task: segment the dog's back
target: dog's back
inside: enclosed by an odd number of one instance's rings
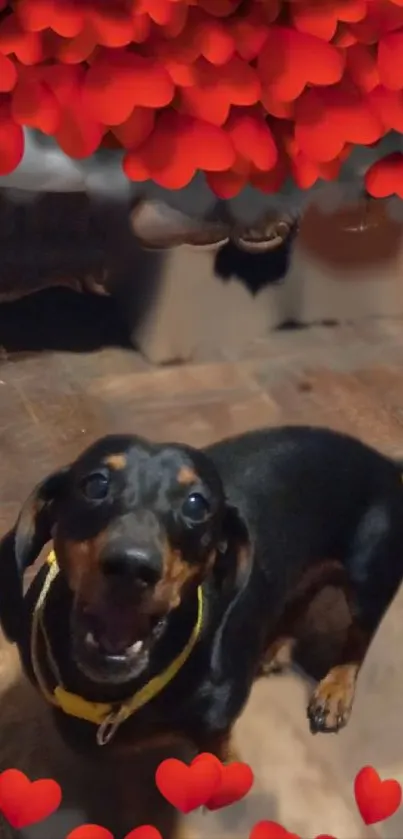
[[[262,557],[264,564],[272,566],[276,559],[277,547],[281,564],[288,562],[292,565],[305,557],[310,559],[344,555],[347,551],[359,518],[372,502],[382,499],[388,502],[400,489],[399,465],[355,438],[323,428],[292,426],[260,430],[219,442],[206,450],[218,469],[227,488],[229,500],[240,508],[250,528],[255,532],[258,542],[270,547],[270,556]],[[400,501],[403,509],[403,490]]]

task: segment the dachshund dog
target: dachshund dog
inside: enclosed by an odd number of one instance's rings
[[[39,483],[25,504],[16,523],[0,544],[0,618],[7,638],[17,643],[24,670],[52,707],[59,730],[70,746],[105,754],[126,753],[156,742],[185,739],[198,751],[211,751],[224,761],[232,757],[231,732],[258,675],[293,657],[302,615],[308,601],[337,571],[348,598],[351,620],[342,648],[310,697],[308,715],[312,732],[338,731],[349,719],[359,670],[371,640],[403,577],[403,488],[400,465],[353,438],[320,428],[287,427],[248,433],[198,451],[182,444],[159,445],[134,436],[108,436],[91,445],[75,462]],[[51,539],[54,550],[23,597],[22,576]]]

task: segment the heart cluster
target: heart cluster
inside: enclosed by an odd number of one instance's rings
[[[403,132],[403,0],[0,0],[0,175],[7,175],[20,164],[24,151],[24,127],[36,129],[54,138],[65,154],[77,159],[90,156],[101,147],[123,149],[123,170],[135,182],[151,180],[170,190],[186,187],[198,170],[203,171],[212,190],[222,198],[234,197],[248,182],[267,193],[278,192],[289,176],[299,188],[308,189],[319,179],[334,180],[355,146],[373,146],[391,131]],[[403,154],[397,153],[377,161],[365,175],[365,187],[374,197],[403,196]]]
[[[213,754],[205,753],[195,758],[189,767],[177,759],[167,759],[160,764],[156,773],[156,784],[160,792],[169,802],[184,814],[203,806],[211,811],[228,806],[243,798],[251,788],[255,779],[249,765],[239,762],[224,766]],[[31,782],[20,770],[10,769],[0,774],[0,812],[15,829],[21,829],[45,819],[58,809],[62,800],[62,792],[58,783],[50,778]],[[402,788],[398,781],[393,779],[382,781],[373,766],[366,766],[357,773],[354,785],[355,799],[363,821],[367,825],[386,820],[399,810],[402,798]],[[301,839],[280,824],[270,821],[260,821],[253,828],[248,839]],[[116,839],[109,830],[97,824],[84,824],[72,830],[64,839]],[[142,825],[129,832],[123,839],[163,839],[160,833],[153,825]],[[336,839],[328,834],[322,834],[315,839]]]

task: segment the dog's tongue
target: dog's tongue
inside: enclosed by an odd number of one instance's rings
[[[107,634],[101,633],[99,637],[99,645],[107,654],[114,655],[124,654],[125,652],[134,642],[129,636],[122,636],[116,632]]]
[[[116,610],[108,610],[106,614],[101,616],[97,622],[96,637],[98,642],[107,654],[114,655],[123,654],[126,650],[144,637],[145,631],[144,621],[137,619],[135,615],[123,613]]]

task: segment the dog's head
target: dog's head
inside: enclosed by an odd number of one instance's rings
[[[80,670],[93,681],[119,684],[133,679],[147,668],[153,648],[164,635],[172,613],[194,597],[197,587],[217,565],[217,556],[223,549],[232,512],[226,503],[222,483],[210,459],[201,452],[179,445],[155,445],[133,436],[115,436],[101,439],[84,452],[72,465],[51,476],[36,488],[24,506],[16,524],[0,545],[0,616],[5,632],[11,640],[18,640],[23,610],[22,577],[26,568],[34,562],[44,544],[52,538],[61,572],[72,595],[70,634],[74,659]],[[245,564],[240,552],[240,574],[245,574]]]

